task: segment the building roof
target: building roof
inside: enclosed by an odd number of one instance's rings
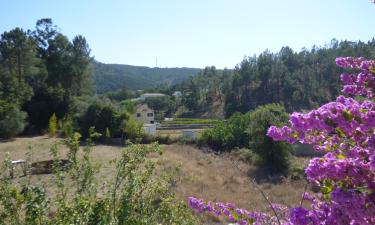
[[[173,96],[182,95],[182,92],[180,91],[176,91],[172,94]]]
[[[154,111],[150,108],[149,108],[147,104],[140,104],[142,105],[138,105],[136,108],[137,113],[138,112],[147,111]]]
[[[159,93],[146,93],[142,94],[142,96],[147,97],[158,97],[167,96],[165,94]]]

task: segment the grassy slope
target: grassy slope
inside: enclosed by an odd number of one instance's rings
[[[169,170],[175,166],[181,166],[181,171],[179,176],[180,181],[174,189],[177,197],[185,201],[188,196],[195,196],[211,200],[220,201],[231,201],[242,207],[252,209],[265,210],[267,205],[261,195],[254,187],[250,185],[249,180],[254,175],[256,167],[248,164],[233,161],[229,156],[216,156],[190,146],[173,144],[175,145],[164,146],[165,151],[162,156],[156,155],[150,155],[149,159],[158,161],[159,170]],[[53,139],[43,136],[29,138],[17,138],[12,141],[0,143],[0,161],[4,160],[5,152],[10,152],[13,159],[25,159],[25,154],[29,145],[33,147],[33,162],[50,159],[49,152],[49,147],[57,139]],[[272,201],[288,205],[294,205],[299,203],[301,194],[304,186],[304,181],[292,181],[288,180],[278,184],[266,183],[259,184]],[[114,167],[107,162],[114,158],[118,158],[120,154],[119,147],[99,145],[94,147],[92,154],[94,161],[102,164],[102,170],[99,175],[103,179],[110,179],[113,175]],[[33,175],[33,182],[41,182],[48,186],[49,184],[50,175]],[[61,149],[62,155],[66,154],[66,149]],[[17,178],[16,180],[21,181],[26,178]],[[213,221],[211,217],[205,219]]]

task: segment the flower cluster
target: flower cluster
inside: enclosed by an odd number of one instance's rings
[[[347,98],[343,96],[339,96],[335,102],[328,103],[317,109],[305,114],[295,112],[290,115],[290,127],[285,126],[281,128],[278,128],[273,126],[269,128],[267,135],[271,137],[275,140],[282,140],[291,143],[298,141],[310,144],[320,144],[328,139],[331,146],[324,145],[327,147],[334,147],[345,137],[352,137],[352,141],[358,146],[366,146],[368,142],[374,148],[373,131],[375,124],[375,105],[373,101],[367,100],[359,102],[352,98]]]
[[[255,224],[279,224],[278,219],[274,216],[272,216],[266,213],[250,211],[240,208],[236,207],[234,203],[209,202],[205,203],[202,199],[200,199],[193,197],[189,197],[188,202],[189,207],[200,213],[204,212],[208,212],[213,214],[216,216],[222,216],[226,217],[229,222],[236,223],[240,225]],[[285,214],[288,213],[287,207],[277,204],[272,204],[273,209],[283,218],[287,218],[289,217]],[[290,225],[289,221],[281,220],[281,223],[285,225]]]
[[[336,59],[336,64],[341,67],[359,71],[355,74],[342,73],[341,78],[344,84],[343,93],[359,97],[355,98],[340,96],[335,101],[324,105],[317,109],[305,114],[295,112],[290,117],[290,125],[279,128],[273,126],[269,128],[267,135],[274,139],[293,143],[297,141],[314,145],[314,150],[327,153],[322,157],[312,159],[305,171],[308,181],[320,187],[321,193],[320,197],[311,199],[311,205],[309,209],[300,207],[292,209],[290,213],[290,221],[294,224],[375,224],[375,105],[373,99],[375,85],[375,61],[362,58],[343,57]]]
[[[375,62],[373,61],[362,58],[345,57],[341,57],[336,59],[336,64],[340,67],[356,69],[360,69],[362,71],[357,74],[349,74],[345,73],[340,76],[341,80],[343,81],[344,87],[342,91],[346,94],[359,95],[363,95],[371,98],[373,93],[372,92],[375,86],[375,78],[371,73],[375,66]]]

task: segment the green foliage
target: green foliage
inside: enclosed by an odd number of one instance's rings
[[[0,94],[0,99],[19,105],[23,104],[25,102],[30,100],[33,94],[32,84],[28,80],[33,80],[38,81],[39,76],[39,60],[36,56],[36,46],[33,38],[20,28],[16,28],[8,32],[4,32],[1,36],[0,41]]]
[[[42,19],[37,21],[36,30],[26,32],[19,28],[1,34],[0,43],[0,100],[11,102],[28,113],[28,124],[27,131],[33,133],[38,132],[48,127],[49,117],[55,112],[57,117],[62,118],[66,117],[73,97],[85,95],[89,94],[91,89],[91,72],[89,67],[91,62],[90,50],[84,37],[78,35],[71,41],[65,36],[58,32],[57,26],[54,26],[51,19]]]
[[[250,137],[247,131],[249,126],[250,122],[249,114],[236,113],[232,116],[226,121],[219,122],[213,127],[215,128],[205,130],[202,134],[201,137],[202,142],[219,151],[227,151],[232,149],[235,147],[248,147],[248,142],[249,144]]]
[[[145,101],[146,104],[155,111],[155,120],[160,121],[164,119],[164,117],[172,117],[174,112],[177,110],[177,103],[175,99],[169,96],[165,96],[161,97],[155,97],[147,98]]]
[[[210,110],[218,111],[214,106],[221,105],[224,109],[226,118],[237,112],[245,113],[256,108],[261,105],[276,103],[282,104],[288,112],[297,111],[314,108],[336,98],[341,88],[338,75],[341,69],[336,67],[335,58],[341,56],[361,56],[367,58],[375,58],[375,38],[368,42],[338,41],[334,39],[324,47],[313,46],[310,51],[305,48],[298,52],[293,51],[290,47],[282,47],[280,51],[273,53],[267,50],[257,56],[246,57],[232,70],[225,70],[221,71],[211,67],[207,67],[199,74],[173,87],[171,91],[183,91],[182,104],[191,111],[193,115],[201,115]]]
[[[66,137],[69,137],[73,135],[74,129],[73,122],[69,119],[67,119],[63,121],[62,126],[63,135]]]
[[[126,121],[124,128],[123,126],[123,131],[126,139],[131,141],[139,143],[141,141],[145,134],[143,127],[143,124],[132,117],[130,117],[128,121]]]
[[[116,169],[113,180],[101,181],[101,190],[99,194],[99,183],[95,175],[99,172],[99,166],[93,163],[90,156],[92,145],[91,139],[86,140],[86,147],[80,147],[80,134],[76,133],[62,142],[68,147],[68,159],[69,163],[65,170],[61,170],[59,161],[60,155],[59,147],[61,143],[57,143],[52,146],[50,152],[54,160],[53,169],[53,176],[48,187],[38,184],[31,184],[29,174],[26,182],[20,185],[7,177],[7,173],[12,165],[8,154],[0,169],[1,178],[0,187],[0,224],[9,225],[17,224],[46,225],[52,224],[67,225],[73,224],[104,225],[110,224],[114,225],[165,224],[197,224],[186,204],[176,200],[170,190],[172,184],[176,181],[173,174],[155,172],[155,162],[149,161],[145,155],[152,153],[161,153],[161,149],[157,144],[147,145],[132,145],[122,151],[120,159],[113,161]],[[47,192],[54,190],[53,194],[47,197]],[[91,133],[91,138],[96,134]]]
[[[5,101],[0,100],[0,137],[3,138],[10,138],[15,136],[23,131],[26,125],[26,121],[25,120],[27,116],[27,114],[19,109],[15,104],[5,102]]]
[[[278,126],[284,125],[288,120],[288,115],[285,110],[281,105],[275,104],[271,104],[267,105],[258,107],[255,111],[251,112],[250,117],[250,121],[249,134],[251,138],[250,147],[255,153],[259,156],[261,164],[267,168],[271,173],[285,173],[288,171],[290,164],[289,159],[290,153],[292,149],[290,145],[284,142],[278,142],[274,141],[266,135],[268,129],[271,125],[275,124]]]
[[[105,96],[112,100],[121,101],[129,99],[134,98],[136,97],[136,93],[133,91],[124,87],[125,88],[119,89],[121,90],[106,93]]]
[[[89,127],[95,127],[95,130],[103,135],[107,128],[112,136],[113,137],[120,137],[122,132],[123,127],[126,121],[129,117],[127,113],[117,110],[114,106],[110,104],[105,104],[104,102],[98,101],[88,106],[87,110],[78,118],[78,124],[83,136],[87,137],[89,133]]]
[[[58,128],[57,119],[56,115],[57,114],[53,113],[49,120],[48,129],[50,135],[54,137],[55,136],[56,136]]]
[[[245,160],[253,161],[255,158],[272,173],[287,173],[289,166],[289,157],[292,149],[289,144],[282,142],[275,142],[266,135],[267,130],[271,124],[281,125],[287,122],[289,116],[281,105],[273,104],[268,104],[270,105],[260,106],[254,111],[245,114],[237,113],[233,115],[226,121],[219,122],[211,129],[206,129],[202,134],[200,140],[201,144],[207,145],[217,151],[230,151],[236,148],[246,148],[251,150],[242,150],[244,152],[237,152],[236,154],[241,158],[246,158]],[[246,152],[252,150],[258,156],[254,158],[254,154]]]
[[[125,101],[121,101],[120,104],[121,109],[122,109],[129,113],[130,114],[134,114],[136,111],[136,105],[139,104],[135,101],[127,100],[123,100]]]
[[[223,94],[226,87],[224,86],[228,83],[227,79],[230,78],[231,71],[226,69],[222,70],[218,70],[213,66],[207,67],[197,75],[173,87],[174,90],[179,91],[183,91],[183,95],[181,101],[184,106],[190,110],[194,112],[195,115],[199,115],[204,113],[209,105],[211,105],[219,103],[223,103],[224,98]]]

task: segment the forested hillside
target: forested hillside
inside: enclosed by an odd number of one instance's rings
[[[172,88],[175,90],[182,90],[184,94],[182,102],[189,110],[198,114],[204,109],[208,109],[210,105],[219,104],[224,105],[224,115],[229,116],[236,112],[240,112],[244,113],[254,109],[258,106],[273,103],[281,103],[286,109],[289,112],[296,110],[310,109],[334,99],[339,94],[340,88],[339,75],[342,70],[335,65],[335,58],[341,56],[361,56],[367,58],[375,58],[375,39],[367,42],[356,42],[332,40],[329,45],[322,47],[312,47],[311,50],[305,49],[299,52],[294,51],[288,47],[283,47],[277,54],[266,50],[258,56],[246,57],[238,64],[234,70],[217,71],[215,67],[207,67],[197,76],[191,78]]]
[[[116,91],[123,88],[134,89],[132,90],[152,88],[161,85],[173,85],[181,82],[189,77],[197,74],[200,70],[195,68],[152,68],[148,67],[114,64],[106,64],[95,61],[92,63],[93,71],[93,77],[96,93],[102,93]]]

